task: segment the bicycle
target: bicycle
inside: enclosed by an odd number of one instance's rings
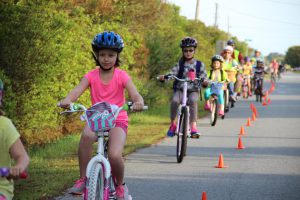
[[[183,82],[183,97],[178,107],[177,122],[177,126],[175,131],[175,135],[177,135],[177,143],[176,152],[177,162],[180,163],[182,162],[183,158],[186,154],[187,142],[187,138],[190,137],[191,133],[190,125],[189,120],[190,113],[189,109],[187,93],[188,87],[187,83],[190,82],[198,81],[199,86],[200,85],[202,81],[200,78],[196,78],[195,76],[195,72],[190,72],[192,73],[188,73],[188,77],[184,79],[181,79],[174,75],[168,74],[169,75],[164,75],[164,79],[167,80],[175,79],[179,81],[179,82]],[[156,78],[159,79],[159,77]]]
[[[243,98],[246,98],[247,99],[249,95],[249,90],[250,88],[248,86],[248,80],[249,76],[247,75],[243,75],[242,79],[243,77],[242,84],[243,94]]]
[[[219,110],[218,107],[218,96],[223,87],[224,84],[220,82],[215,81],[211,81],[210,84],[211,90],[211,94],[209,99],[210,109],[211,114],[210,115],[210,122],[211,126],[215,126],[217,122]],[[225,117],[225,112],[223,117],[222,115],[222,119],[226,118]]]
[[[87,109],[86,107],[80,104],[74,103],[70,104],[70,110],[62,112],[61,114],[67,113],[78,112],[84,112],[80,117],[82,121],[87,121],[88,125],[91,129],[97,135],[98,141],[97,154],[89,161],[86,172],[87,181],[86,182],[86,188],[84,194],[84,200],[101,200],[116,199],[115,192],[115,183],[112,176],[111,171],[111,167],[108,158],[108,153],[107,155],[109,137],[108,136],[109,130],[115,126],[115,121],[118,115],[121,110],[125,110],[127,111],[131,109],[133,104],[129,102],[121,107],[119,107],[116,105],[112,105],[106,102],[100,102],[95,104],[91,107]],[[148,107],[144,105],[144,109],[148,109]]]
[[[224,91],[224,111],[227,113],[228,112],[230,107],[234,107],[233,106],[233,101],[230,100],[229,90],[227,86]],[[231,106],[230,105],[231,103]]]

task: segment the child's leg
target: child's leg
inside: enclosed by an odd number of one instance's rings
[[[92,145],[96,140],[97,138],[94,132],[86,125],[80,139],[78,152],[79,158],[80,176],[80,178],[85,178],[86,176],[86,171],[87,165],[91,158],[93,150]]]
[[[111,130],[109,134],[108,156],[111,166],[113,175],[116,180],[116,184],[118,185],[122,185],[124,181],[124,161],[122,155],[124,146],[126,142],[126,136],[127,136],[124,130],[120,127],[116,127],[112,129]]]
[[[173,94],[172,103],[171,101],[171,106],[170,110],[171,108],[170,116],[171,124],[175,124],[175,121],[177,113],[178,105],[179,105],[182,98],[182,92],[178,90]]]
[[[222,89],[219,93],[218,97],[219,109],[224,112],[224,93]]]
[[[199,92],[193,92],[189,93],[188,97],[189,101],[190,113],[190,120],[191,128],[196,128],[196,124],[198,113],[198,102]]]

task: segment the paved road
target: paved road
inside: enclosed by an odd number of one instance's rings
[[[245,200],[249,199],[272,200],[280,200],[284,199],[295,200],[300,200],[300,74],[287,74],[276,86],[275,91],[270,95],[271,103],[267,106],[263,106],[252,99],[239,101],[234,109],[229,112],[225,120],[219,120],[214,128],[209,125],[209,118],[199,119],[198,126],[202,133],[201,140],[189,139],[188,144],[187,155],[181,164],[177,164],[175,154],[176,138],[167,138],[159,143],[148,148],[142,149],[128,156],[126,162],[126,181],[134,199],[139,200],[152,200],[156,199],[173,200],[199,200],[203,191],[207,192],[207,199],[216,200]],[[243,144],[246,148],[242,150],[237,150],[238,136],[241,126],[245,125],[252,113],[249,106],[252,101],[258,109],[259,117],[250,127],[245,127],[246,135],[242,137]],[[219,154],[223,154],[225,164],[229,167],[224,169],[213,168],[218,164]],[[56,200],[79,199],[65,196]],[[266,88],[271,87],[267,83]]]

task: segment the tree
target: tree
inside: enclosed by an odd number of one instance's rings
[[[285,58],[285,62],[293,67],[299,67],[300,65],[300,46],[293,46],[289,48],[286,54]]]

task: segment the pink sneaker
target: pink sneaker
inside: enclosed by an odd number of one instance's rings
[[[75,181],[75,183],[73,187],[68,190],[68,193],[72,194],[79,195],[83,194],[83,192],[85,188],[86,182],[86,178],[82,178],[80,179]]]
[[[219,116],[224,116],[224,111],[223,110],[219,110]]]
[[[168,138],[169,137],[173,137],[175,134],[176,129],[176,125],[174,124],[172,124],[169,129],[167,133]]]
[[[130,194],[129,196],[128,186],[127,188],[126,184],[122,184],[124,185],[117,186],[116,189],[116,194],[117,200],[132,200],[132,198]]]
[[[210,108],[210,104],[208,102],[206,105],[205,103],[204,110],[208,110],[209,112]]]
[[[191,138],[199,138],[201,135],[199,131],[198,132],[197,128],[192,128],[191,131]]]

